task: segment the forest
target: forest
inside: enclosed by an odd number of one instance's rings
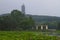
[[[14,11],[10,11],[12,12],[8,14],[0,15],[0,30],[7,30],[5,31],[14,30],[31,30],[32,25],[34,28],[35,23],[34,25],[34,21],[31,16],[28,17],[20,11],[18,10],[12,10]]]
[[[0,30],[4,30],[8,31],[13,30],[32,30],[32,28],[33,26],[34,30],[33,28],[34,31],[35,29],[36,24],[47,24],[49,27],[49,29],[59,29],[60,31],[60,17],[49,16],[45,16],[33,15],[25,14],[18,10],[12,10],[11,13],[7,13],[7,14],[0,15]]]

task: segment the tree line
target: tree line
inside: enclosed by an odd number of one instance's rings
[[[17,10],[12,10],[11,13],[3,15],[0,15],[0,30],[8,30],[6,31],[13,30],[32,30],[33,27],[35,30],[35,23],[36,25],[35,20],[33,20],[32,16],[26,16],[26,14],[23,14],[21,11]],[[50,26],[50,28],[53,28],[53,26],[58,30],[60,30],[60,22],[56,22],[58,21],[54,22],[49,22],[51,23],[48,22],[44,23]],[[40,21],[40,23],[41,23],[41,22]]]
[[[27,16],[20,11],[18,10],[15,10],[11,11],[11,13],[7,15],[1,15],[0,18],[0,30],[31,30],[32,28],[33,26],[34,28],[35,23],[31,16]]]

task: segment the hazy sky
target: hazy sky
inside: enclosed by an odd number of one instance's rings
[[[15,9],[21,10],[21,6],[24,2],[26,9],[26,14],[41,15],[45,15],[54,16],[60,16],[60,0],[0,0],[0,14],[9,13],[14,9]]]

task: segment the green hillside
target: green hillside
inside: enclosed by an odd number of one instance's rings
[[[31,30],[32,27],[36,28],[35,27],[38,23],[39,25],[42,24],[47,24],[49,28],[57,29],[56,28],[59,21],[60,23],[60,17],[50,16],[44,16],[36,15],[32,15],[28,14],[30,15],[24,14],[20,11],[19,10],[15,10],[11,11],[11,12],[12,13],[0,15],[0,27],[1,25],[0,30]]]
[[[50,30],[51,29],[56,29],[58,25],[58,24],[60,21],[60,17],[52,16],[47,16],[35,15],[28,15],[26,16],[31,16],[33,20],[34,20],[36,25],[40,24],[38,25],[43,24],[47,24]]]
[[[36,22],[52,22],[56,21],[59,22],[60,21],[60,17],[52,16],[46,16],[34,15],[29,15],[27,16],[32,16],[32,17],[35,21]]]

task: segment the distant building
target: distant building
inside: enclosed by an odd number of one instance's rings
[[[22,13],[25,14],[25,5],[23,4],[21,8]]]
[[[44,30],[52,31],[50,32],[56,31],[56,26],[44,24],[40,24],[39,26],[39,24],[35,26],[36,31],[37,30],[41,30],[46,31]]]

